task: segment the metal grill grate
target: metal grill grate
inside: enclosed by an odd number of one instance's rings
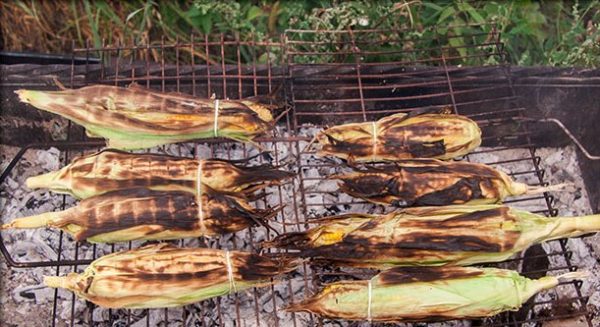
[[[280,86],[278,97],[287,104],[278,128],[272,135],[259,139],[260,145],[271,152],[274,165],[287,165],[299,175],[282,186],[272,188],[255,204],[261,208],[269,205],[267,197],[287,206],[277,219],[280,232],[308,229],[311,219],[328,214],[357,211],[384,212],[386,208],[336,194],[326,187],[325,176],[340,169],[340,162],[314,157],[314,151],[306,148],[316,127],[354,121],[374,120],[393,113],[433,106],[451,106],[455,112],[471,117],[479,123],[483,132],[483,147],[463,158],[501,168],[517,180],[539,185],[544,183],[544,171],[530,138],[529,124],[511,83],[509,67],[504,65],[503,45],[493,24],[428,30],[421,33],[397,30],[325,31],[289,30],[276,42],[228,40],[223,35],[191,36],[191,43],[165,44],[164,40],[128,45],[74,48],[73,57],[100,57],[101,64],[86,63],[84,72],[71,64],[70,75],[62,82],[70,88],[99,83],[125,86],[134,82],[153,89],[182,92],[204,97],[215,94],[217,98],[241,98],[269,93]],[[338,325],[334,322],[305,314],[289,314],[280,309],[287,301],[297,301],[317,290],[322,283],[338,279],[351,273],[330,267],[313,267],[303,264],[294,275],[275,286],[206,301],[177,310],[171,309],[141,310],[107,310],[106,319],[98,321],[93,314],[104,310],[87,303],[85,308],[76,310],[76,297],[68,292],[55,290],[50,325],[62,325],[61,311],[66,303],[70,303],[67,325],[154,325],[161,321],[163,325],[233,325],[237,326],[266,325]],[[582,315],[591,324],[586,308],[587,298],[581,295],[579,282],[568,282],[539,296],[522,312],[500,315],[476,323],[493,326],[539,325],[542,321]],[[1,241],[0,248],[9,266],[18,268],[53,267],[56,274],[83,270],[84,266],[101,255],[141,244],[93,245],[77,242],[57,231],[57,259],[22,262],[13,257],[12,245]],[[69,125],[67,141],[32,145],[20,151],[0,177],[3,184],[28,150],[59,147],[63,166],[75,156],[94,151],[104,145],[102,141],[87,139],[79,126]],[[246,157],[256,153],[254,148],[220,139],[204,142],[160,147],[157,152],[198,157],[208,147],[210,156],[233,159],[232,154],[241,152]],[[574,271],[566,240],[549,242],[550,252],[537,256],[547,257],[551,265],[542,271],[527,271],[528,274]],[[509,204],[552,216],[556,215],[551,194],[510,198]],[[258,231],[251,229],[244,238],[232,237],[230,243],[201,239],[192,241],[192,245],[235,248],[257,251]],[[499,265],[506,268],[524,270],[524,258],[517,257]],[[561,314],[547,313],[547,307],[559,303],[575,309]],[[472,75],[472,69],[460,66],[464,64],[487,65]],[[462,47],[450,46],[453,38],[461,38]],[[435,47],[421,41],[428,38],[436,40]],[[62,196],[62,209],[67,206],[67,198]],[[267,233],[260,237],[267,240],[274,235]]]

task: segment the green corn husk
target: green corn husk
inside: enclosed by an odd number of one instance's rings
[[[137,240],[164,240],[216,235],[235,232],[257,224],[268,227],[267,221],[276,215],[279,209],[255,209],[243,199],[230,194],[225,194],[208,189],[204,190],[199,200],[197,196],[188,192],[176,191],[155,191],[141,188],[109,192],[83,200],[76,206],[63,211],[45,213],[38,215],[16,219],[0,227],[0,229],[52,227],[61,229],[70,234],[78,241],[86,240],[92,243],[110,243]],[[198,206],[198,201],[202,201],[202,206]],[[202,222],[200,211],[202,210]]]
[[[481,131],[476,123],[470,119],[461,115],[421,113],[409,114],[400,113],[383,118],[376,122],[354,123],[331,127],[317,134],[316,140],[320,146],[319,155],[324,156],[335,156],[349,161],[362,162],[393,161],[405,159],[420,158],[450,159],[467,154],[481,144]]]
[[[354,172],[334,176],[330,178],[341,180],[340,190],[350,195],[376,204],[391,205],[402,207],[462,204],[485,204],[502,202],[506,197],[528,194],[534,194],[563,189],[567,184],[561,184],[545,187],[537,187],[513,181],[507,174],[486,165],[477,163],[450,161],[444,161],[432,159],[415,159],[401,161],[376,167],[354,168]]]
[[[217,127],[215,131],[215,100],[198,98],[178,93],[166,93],[149,90],[135,84],[127,88],[104,85],[96,85],[75,89],[56,91],[16,90],[21,102],[28,103],[39,109],[60,115],[86,128],[89,134],[108,139],[108,147],[122,149],[137,149],[204,138],[222,137],[249,143],[253,138],[270,130],[274,124],[272,115],[268,106],[245,100],[234,101],[230,100],[221,100],[217,120]]]
[[[532,245],[551,240],[582,235],[600,231],[600,215],[577,217],[549,218],[510,207],[495,205],[458,205],[454,206],[408,208],[388,215],[347,215],[322,219],[319,226],[312,228],[307,231],[280,235],[270,242],[265,242],[263,246],[300,250],[297,255],[311,258],[316,261],[325,261],[348,266],[381,268],[393,266],[442,266],[446,265],[463,266],[482,263],[503,261]]]
[[[64,288],[74,292],[77,296],[107,308],[152,308],[181,306],[255,287],[259,287],[271,284],[271,279],[293,270],[296,262],[288,259],[276,260],[246,252],[229,251],[233,284],[229,280],[226,251],[207,248],[177,248],[163,243],[115,253],[101,257],[90,264],[82,274],[71,273],[64,277],[46,276],[44,282],[48,287]]]
[[[526,278],[513,271],[493,268],[452,267],[436,268],[408,268],[396,267],[378,274],[371,281],[370,317],[369,308],[368,281],[343,281],[329,284],[318,294],[302,302],[289,306],[287,311],[307,311],[333,319],[364,320],[370,318],[374,321],[401,322],[436,321],[488,317],[507,311],[516,311],[529,299],[539,292],[556,287],[558,283],[586,277],[586,272],[569,272],[557,277],[547,276],[535,280]]]
[[[178,190],[196,193],[198,189],[198,165],[202,165],[200,179],[203,185],[220,192],[241,193],[245,196],[250,196],[254,192],[271,185],[278,185],[282,180],[292,177],[294,174],[275,169],[272,165],[245,166],[240,165],[235,162],[217,159],[201,160],[153,154],[134,154],[110,149],[77,158],[60,170],[28,178],[25,182],[29,188],[48,188],[57,193],[67,193],[77,198],[82,199],[112,191],[142,187],[154,190]]]

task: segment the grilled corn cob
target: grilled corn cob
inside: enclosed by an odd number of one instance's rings
[[[556,189],[564,188],[565,184],[560,184],[548,187],[534,187],[514,181],[506,174],[484,164],[428,159],[401,160],[393,164],[387,164],[382,166],[357,169],[352,173],[333,176],[332,178],[341,180],[339,187],[344,192],[355,197],[379,204],[391,204],[399,207],[462,204],[466,203],[475,204],[495,203],[502,202],[506,197],[527,194],[539,193]]]
[[[258,287],[272,283],[270,279],[293,270],[294,262],[290,260],[276,260],[246,252],[221,250],[206,248],[178,248],[163,244],[156,244],[133,250],[119,252],[104,256],[91,263],[82,274],[71,273],[64,277],[48,276],[43,280],[47,286],[65,288],[73,292],[78,296],[103,307],[112,308],[151,308],[180,306],[254,287]]]
[[[563,218],[549,218],[518,209],[496,205],[458,205],[454,206],[409,208],[386,215],[346,215],[323,219],[320,225],[306,231],[280,235],[270,242],[265,242],[264,246],[301,250],[298,255],[342,265],[361,267],[418,266],[468,265],[481,263],[502,261],[534,244],[555,239],[577,236],[600,231],[600,215]]]
[[[261,210],[252,208],[244,199],[207,189],[203,191],[200,197],[188,192],[176,191],[155,191],[142,188],[137,188],[110,192],[83,200],[76,206],[63,211],[45,213],[38,215],[16,219],[9,223],[2,225],[0,229],[51,227],[59,228],[72,235],[77,241],[86,240],[93,243],[108,243],[135,240],[162,240],[215,235],[235,232],[256,224],[268,226],[265,222],[277,213],[277,209]]]
[[[571,272],[558,276],[546,276],[535,280],[526,278],[513,271],[493,268],[451,267],[438,268],[412,267],[397,267],[380,273],[370,280],[336,282],[328,285],[318,294],[302,302],[289,306],[287,311],[306,311],[332,318],[355,320],[389,321],[402,322],[435,321],[492,316],[505,311],[516,311],[530,298],[541,291],[556,287],[558,283],[586,277],[586,272]]]
[[[239,166],[233,161],[215,159],[209,160],[200,160],[153,154],[133,154],[111,149],[77,158],[60,170],[33,177],[28,178],[26,182],[29,188],[49,188],[55,192],[70,194],[79,199],[83,199],[110,191],[142,187],[157,190],[180,190],[196,193],[198,188],[198,179],[204,185],[221,192],[242,193],[246,196],[250,196],[252,192],[271,185],[277,184],[283,179],[293,176],[293,174],[279,170],[269,165],[262,165],[251,167]]]
[[[202,99],[178,93],[166,93],[148,90],[134,84],[128,88],[103,85],[96,85],[75,89],[67,89],[54,91],[16,90],[20,100],[42,110],[57,114],[85,127],[89,134],[107,138],[109,147],[123,149],[149,148],[153,146],[201,138],[222,137],[245,142],[269,130],[273,124],[273,117],[268,107],[251,101],[239,101]]]
[[[481,141],[481,131],[475,122],[464,116],[449,114],[416,113],[410,114],[400,113],[383,118],[376,122],[354,123],[331,127],[317,134],[316,140],[320,146],[319,155],[324,156],[330,155],[357,162],[393,161],[402,159],[421,158],[427,158],[450,159],[464,155],[480,145]]]

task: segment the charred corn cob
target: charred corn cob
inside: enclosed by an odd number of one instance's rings
[[[91,263],[82,274],[71,273],[64,277],[48,276],[43,280],[48,287],[64,288],[74,292],[78,296],[103,307],[112,308],[151,308],[180,306],[254,287],[258,287],[272,283],[270,279],[293,270],[294,262],[290,260],[276,260],[246,252],[221,250],[206,248],[178,248],[163,244],[156,244],[133,250],[119,252],[104,256]]]
[[[215,235],[235,232],[256,224],[268,226],[265,222],[277,213],[277,209],[261,210],[252,208],[244,199],[207,189],[203,191],[200,197],[188,192],[176,191],[155,191],[142,188],[137,188],[110,192],[83,200],[76,206],[63,211],[45,213],[38,215],[16,219],[9,223],[2,225],[0,229],[50,227],[59,228],[70,234],[78,241],[85,240],[94,243],[107,243],[135,240],[162,240]]]
[[[255,191],[271,185],[277,184],[282,180],[294,175],[277,169],[270,165],[261,165],[250,167],[237,164],[233,161],[215,159],[209,160],[200,160],[153,154],[134,154],[111,149],[77,158],[60,170],[33,177],[28,178],[26,182],[29,188],[48,188],[55,192],[70,194],[79,199],[83,199],[110,191],[141,187],[157,190],[179,190],[197,193],[198,182],[217,191],[224,192],[243,193],[246,197]]]
[[[562,218],[549,218],[518,209],[496,205],[457,205],[455,206],[408,208],[388,215],[346,215],[323,219],[320,225],[303,232],[283,234],[264,244],[268,247],[277,247],[300,250],[299,255],[312,258],[318,261],[326,261],[343,265],[360,267],[419,266],[468,265],[481,263],[502,261],[534,244],[555,239],[577,236],[600,231],[600,215]]]
[[[320,146],[319,155],[324,156],[330,155],[357,162],[393,161],[402,159],[421,158],[427,158],[450,159],[464,155],[480,145],[481,141],[481,131],[475,122],[464,116],[449,114],[416,113],[412,114],[400,113],[383,118],[376,122],[354,123],[331,127],[317,134],[316,140]]]
[[[54,91],[16,90],[20,100],[42,110],[57,114],[85,127],[89,134],[107,138],[109,147],[123,149],[137,149],[201,138],[222,137],[245,142],[269,130],[273,124],[273,117],[268,107],[251,101],[239,101],[203,99],[177,93],[166,93],[149,90],[134,84],[128,88],[103,85],[96,85],[75,89],[67,89]]]
[[[391,321],[400,322],[435,321],[492,316],[505,311],[516,311],[530,298],[539,292],[556,287],[558,283],[586,277],[586,272],[571,272],[558,276],[546,276],[535,280],[524,277],[513,271],[493,268],[452,267],[436,268],[424,268],[396,267],[378,274],[370,280],[336,282],[328,285],[319,293],[303,302],[291,305],[287,311],[306,311],[331,318],[355,320]]]
[[[502,202],[506,197],[526,194],[541,193],[550,190],[564,188],[565,184],[560,184],[548,187],[534,187],[514,181],[506,174],[483,164],[466,162],[446,161],[431,159],[416,159],[412,160],[404,160],[391,164],[375,167],[369,167],[358,169],[351,173],[333,176],[332,178],[341,180],[339,187],[344,192],[355,197],[379,204],[391,204],[399,207],[462,204],[466,203],[475,204],[495,203]]]

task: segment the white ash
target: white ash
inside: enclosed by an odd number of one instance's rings
[[[576,149],[573,145],[559,149],[541,149],[537,152],[542,158],[544,166],[546,166],[548,175],[546,180],[552,184],[564,182],[574,183],[576,192],[557,192],[553,194],[556,200],[555,204],[560,216],[573,216],[588,215],[593,213],[590,206],[585,186],[577,161]],[[584,270],[592,274],[582,285],[582,296],[589,296],[588,308],[592,312],[598,313],[600,309],[600,264],[598,260],[600,252],[600,237],[598,233],[584,238],[573,238],[568,240],[568,247],[573,253],[571,260],[573,265],[579,266],[579,270]],[[596,314],[593,318],[593,325],[600,325],[600,317]],[[572,297],[573,288],[569,287]]]
[[[291,301],[298,302],[317,291],[321,285],[309,279],[306,286],[301,268],[274,285],[245,291],[232,295],[187,306],[183,309],[168,309],[165,322],[165,309],[141,310],[110,310],[94,307],[79,299],[72,303],[72,293],[62,290],[58,291],[58,326],[70,325],[71,309],[74,303],[74,322],[76,326],[87,324],[90,320],[100,326],[123,326],[129,321],[135,326],[158,325],[182,325],[185,318],[185,325],[223,323],[231,325],[239,319],[243,326],[272,326],[275,322],[275,313],[280,326],[292,325],[292,319],[300,326],[307,326],[319,319],[306,313],[289,314],[282,309]],[[271,159],[277,157],[283,169],[297,169],[296,163],[301,162],[303,178],[316,180],[304,180],[305,199],[301,196],[299,179],[281,186],[267,188],[266,196],[255,203],[258,208],[286,206],[271,225],[280,232],[304,230],[304,221],[314,218],[349,212],[383,213],[387,208],[361,202],[337,191],[337,182],[324,177],[349,170],[337,159],[324,160],[311,154],[298,155],[294,144],[280,142],[275,144],[263,144],[264,150],[269,150]],[[0,196],[2,207],[2,222],[18,217],[60,209],[63,197],[43,190],[30,191],[23,184],[27,177],[57,169],[61,166],[62,153],[55,149],[42,150],[30,150],[8,178]],[[9,269],[2,279],[11,295],[2,299],[2,306],[10,317],[26,315],[33,310],[41,313],[33,325],[45,326],[50,321],[54,290],[42,287],[42,276],[56,274],[55,267],[27,269]],[[577,192],[553,192],[556,199],[555,205],[562,217],[591,213],[573,146],[560,149],[541,149],[536,152],[542,159],[542,168],[546,168],[546,180],[552,184],[570,182],[575,184]],[[59,231],[48,229],[2,232],[3,239],[13,257],[19,261],[55,260],[59,241]],[[596,252],[598,235],[581,239],[569,239],[568,248],[573,252],[572,263],[590,272],[594,275],[582,285],[582,294],[590,296],[589,306],[594,312],[600,305],[600,279]],[[231,143],[216,145],[186,143],[179,145],[167,145],[140,152],[166,153],[172,155],[208,159],[214,156],[225,159],[238,159],[258,154],[262,151],[250,145]],[[276,236],[262,227],[255,227],[235,234],[201,240],[191,239],[175,243],[184,246],[207,246],[217,248],[259,251],[259,242]],[[518,173],[514,179],[533,185],[537,183],[536,173],[521,173],[534,171],[531,159],[493,165],[508,173]],[[512,149],[507,151],[487,152],[469,156],[469,160],[488,163],[530,157],[528,149]],[[129,248],[129,244],[105,245],[92,246],[86,243],[79,243],[78,258],[96,258],[111,251]],[[564,285],[537,296],[537,301],[575,297],[573,285]],[[512,200],[528,199],[510,204],[528,210],[547,210],[545,200],[522,196]],[[66,235],[63,240],[63,259],[75,259],[75,243]],[[563,255],[549,256],[550,268],[566,266]],[[560,244],[556,241],[542,245],[547,252],[561,252]],[[431,324],[427,326],[471,326],[469,321]],[[322,319],[326,326],[349,326],[350,322]],[[17,150],[3,151],[2,166],[6,166]],[[301,129],[299,135],[311,138],[317,129],[312,127]],[[534,307],[535,314],[552,309],[552,303]],[[506,268],[519,269],[519,262],[509,262],[500,265]],[[67,195],[66,207],[74,205],[76,201]],[[249,161],[253,164],[265,162],[261,156]],[[72,267],[62,267],[59,274],[74,271]],[[299,142],[300,151],[305,149],[309,142]],[[131,242],[133,248],[143,245],[144,241]],[[326,167],[305,167],[324,163],[331,165]],[[255,305],[259,308],[258,325],[255,315]],[[308,276],[312,274],[311,267],[306,265]],[[235,309],[236,300],[239,306],[239,316]],[[554,275],[567,271],[550,271]],[[86,267],[80,266],[75,271],[81,271]],[[361,323],[352,326],[369,326]],[[10,313],[9,308],[18,309]]]

